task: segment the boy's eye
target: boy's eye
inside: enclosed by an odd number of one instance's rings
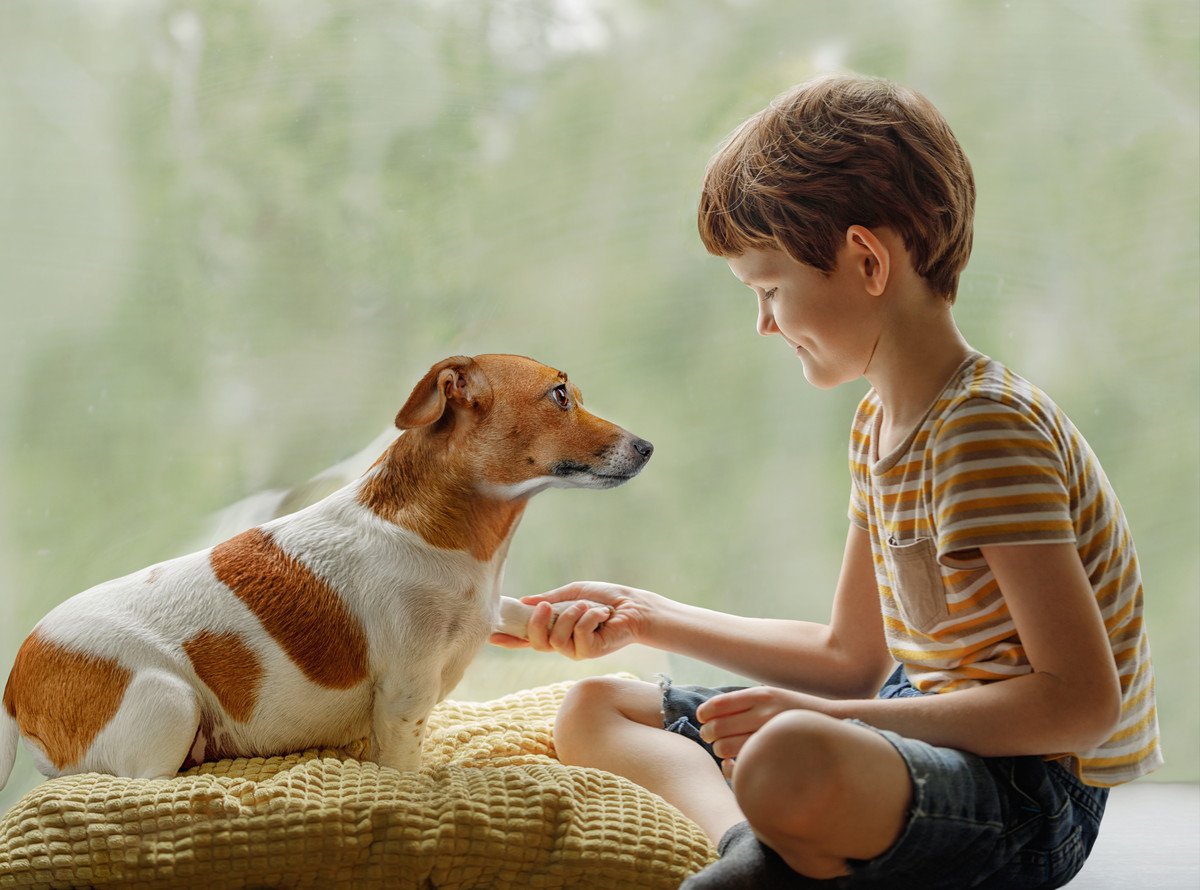
[[[553,389],[551,394],[553,399],[560,408],[566,409],[570,407],[570,397],[565,385],[559,385]]]
[[[771,288],[763,293],[761,299],[764,301],[770,299],[776,294],[777,288]]]

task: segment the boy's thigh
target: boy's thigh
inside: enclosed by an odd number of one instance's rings
[[[942,748],[870,727],[892,743],[905,761],[913,784],[913,799],[906,825],[891,848],[869,861],[850,861],[851,878],[847,886],[950,888],[970,886],[994,890],[1026,890],[1062,886],[1080,869],[1096,837],[1107,791],[1085,786],[1061,765],[1034,757],[985,758],[954,749]]]
[[[1019,826],[1010,832],[1010,846],[1016,850],[988,879],[977,886],[984,890],[1004,890],[1037,887],[1058,887],[1068,882],[1083,866],[1096,840],[1107,800],[1108,788],[1086,786],[1062,765],[1043,761],[1037,757],[1004,758],[1002,781],[1011,789],[1012,798],[1020,812]],[[1028,818],[1036,807],[1036,818]]]

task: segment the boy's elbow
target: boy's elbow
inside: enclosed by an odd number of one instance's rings
[[[1121,721],[1122,705],[1120,686],[1114,675],[1112,683],[1097,684],[1088,695],[1077,698],[1078,718],[1077,722],[1081,737],[1078,750],[1093,750],[1101,746],[1117,732]]]
[[[1104,712],[1105,716],[1100,725],[1096,747],[1098,747],[1107,741],[1118,731],[1122,718],[1122,700],[1119,685],[1105,698]]]
[[[842,693],[843,697],[853,699],[872,699],[876,697],[884,683],[897,666],[889,654],[887,657],[873,660],[865,659],[854,665],[854,669],[846,672],[851,679]]]

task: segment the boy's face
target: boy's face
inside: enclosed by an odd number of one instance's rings
[[[862,377],[882,328],[881,301],[866,291],[858,251],[846,245],[839,253],[836,270],[829,277],[815,268],[801,263],[780,249],[751,249],[739,256],[725,258],[735,276],[754,291],[758,298],[757,331],[764,336],[778,334],[792,349],[802,362],[806,379],[818,388],[830,388]]]

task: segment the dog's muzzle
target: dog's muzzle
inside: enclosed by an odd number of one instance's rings
[[[655,449],[651,442],[640,438],[635,438],[622,444],[626,447],[619,446],[610,450],[608,457],[602,464],[595,466],[569,460],[559,461],[552,469],[553,476],[565,487],[610,488],[618,486],[635,477],[644,467]]]

